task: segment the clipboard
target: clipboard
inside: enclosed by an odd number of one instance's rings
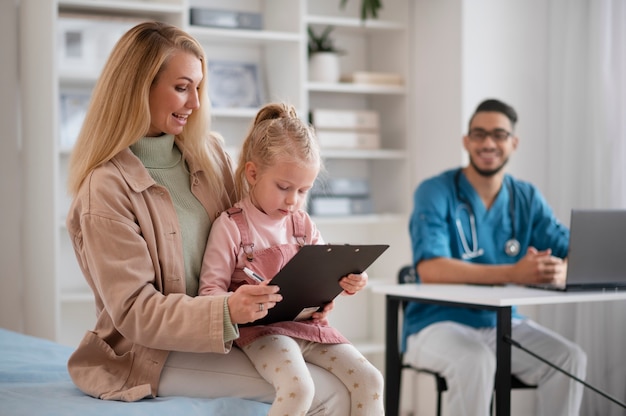
[[[265,317],[243,326],[265,325],[283,321],[296,321],[309,319],[312,314],[331,301],[344,290],[338,285],[341,278],[351,273],[363,273],[390,245],[347,245],[327,244],[325,245],[304,245],[293,258],[276,274],[269,284],[279,286],[283,300],[270,310]]]

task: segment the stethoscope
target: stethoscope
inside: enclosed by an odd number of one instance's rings
[[[460,180],[461,168],[455,173],[454,180],[454,184],[456,196],[461,203],[457,206],[455,214],[455,222],[464,252],[461,257],[464,259],[473,259],[484,255],[484,250],[478,247],[478,243],[477,232],[474,213],[469,201],[461,196],[460,187]],[[519,253],[520,249],[520,242],[516,239],[515,220],[515,196],[511,184],[505,180],[509,193],[509,213],[511,221],[512,233],[512,237],[505,242],[504,251],[508,256],[513,257]],[[469,242],[462,226],[460,218],[460,214],[464,209],[468,214],[470,226],[472,247],[470,249]]]

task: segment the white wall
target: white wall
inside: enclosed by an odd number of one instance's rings
[[[509,172],[521,179],[527,180],[537,185],[542,192],[547,192],[546,174],[548,133],[548,26],[548,3],[544,0],[506,1],[496,0],[472,0],[465,2],[463,9],[463,34],[462,63],[463,73],[461,98],[463,106],[464,131],[467,131],[467,121],[478,103],[486,97],[499,98],[510,104],[517,110],[519,118],[517,130],[520,140],[518,148],[510,161]]]
[[[414,124],[410,129],[413,133],[414,178],[412,185],[416,185],[426,177],[433,175],[446,168],[457,166],[461,160],[462,108],[461,104],[462,58],[462,30],[462,0],[431,1],[427,0],[415,0],[414,4],[413,37],[410,42],[414,44],[414,53],[411,57],[412,87],[412,109]]]
[[[18,331],[22,329],[21,278],[21,234],[20,230],[21,216],[20,202],[21,176],[20,172],[19,129],[18,61],[17,48],[18,43],[17,10],[17,0],[1,0],[0,5],[0,49],[2,53],[0,72],[0,125],[2,150],[0,153],[0,327]]]
[[[548,52],[547,3],[543,0],[508,1],[496,0],[449,0],[443,1],[415,0],[415,22],[414,37],[415,53],[412,57],[412,66],[415,77],[414,118],[415,148],[414,184],[447,168],[463,164],[462,136],[466,131],[469,117],[479,102],[486,98],[500,98],[516,108],[520,119],[517,130],[520,137],[520,145],[510,161],[509,172],[520,178],[535,183],[543,193],[547,192],[546,169],[548,89]]]

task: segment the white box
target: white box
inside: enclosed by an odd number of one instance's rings
[[[376,149],[380,148],[380,137],[379,133],[351,131],[335,131],[321,130],[316,132],[321,148],[326,149]]]
[[[370,192],[370,185],[368,180],[364,178],[330,178],[326,180],[319,179],[315,182],[313,187],[310,192],[313,196],[369,196]]]
[[[190,7],[190,24],[195,25],[220,28],[242,29],[253,30],[261,30],[263,27],[263,17],[261,13],[244,12],[232,10],[213,9]]]
[[[373,212],[373,207],[372,200],[368,197],[312,197],[310,201],[310,207],[311,215],[322,216],[336,216],[359,215],[369,214]]]
[[[346,110],[324,109],[315,109],[311,111],[311,123],[318,129],[344,129],[367,130],[379,130],[379,113],[371,110]]]
[[[349,198],[345,197],[312,197],[310,201],[310,210],[312,215],[322,216],[327,215],[351,215],[351,202]]]

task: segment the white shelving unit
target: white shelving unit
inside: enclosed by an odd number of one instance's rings
[[[262,13],[264,30],[219,29],[189,25],[190,7],[224,8],[224,2],[216,0],[107,1],[95,0],[21,0],[20,10],[23,123],[24,162],[29,168],[24,183],[26,217],[34,220],[25,227],[25,263],[33,265],[24,269],[27,308],[26,332],[74,346],[95,321],[93,299],[77,265],[64,222],[70,200],[65,190],[67,166],[70,150],[59,143],[59,95],[67,90],[90,90],[99,74],[59,70],[57,34],[60,14],[71,14],[155,19],[170,22],[185,29],[202,43],[208,59],[252,61],[258,64],[265,86],[265,101],[289,101],[305,118],[313,108],[366,110],[379,111],[381,123],[381,148],[377,150],[324,150],[325,165],[330,176],[367,178],[371,185],[374,213],[366,215],[314,218],[327,241],[342,243],[387,243],[392,247],[368,270],[372,284],[392,282],[398,269],[409,257],[407,223],[410,201],[408,125],[408,0],[388,1],[378,20],[362,22],[358,16],[359,0],[349,0],[347,10],[339,10],[339,0],[235,0],[228,3],[230,9]],[[308,83],[307,64],[307,28],[310,24],[317,29],[332,24],[337,46],[348,51],[341,59],[342,70],[348,72],[360,70],[400,73],[405,79],[405,86]],[[384,305],[377,295],[367,292],[353,297],[341,297],[330,319],[368,355],[383,352]],[[237,151],[257,109],[213,108],[213,127],[226,138],[228,148]]]
[[[408,1],[386,2],[378,20],[362,22],[357,11],[361,1],[348,1],[347,10],[339,10],[337,1],[321,0],[309,0],[304,18],[303,32],[309,25],[318,33],[329,25],[334,27],[332,33],[336,47],[346,52],[340,58],[341,73],[364,71],[400,73],[405,79],[405,85],[368,85],[362,84],[305,82],[308,109],[349,109],[378,111],[380,118],[381,149],[375,150],[324,150],[325,162],[329,177],[367,178],[370,184],[374,209],[374,214],[346,217],[319,217],[315,219],[326,241],[342,243],[388,243],[390,248],[368,271],[372,285],[385,280],[393,280],[399,265],[406,262],[409,248],[407,222],[410,199],[407,121],[408,103],[407,92],[408,74]],[[378,366],[382,367],[384,324],[384,302],[376,295],[368,293],[348,299],[339,298],[330,320]]]

